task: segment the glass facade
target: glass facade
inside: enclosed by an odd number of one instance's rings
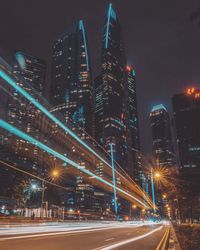
[[[57,110],[63,114],[67,120],[73,121],[73,123],[82,128],[90,135],[93,133],[93,125],[91,125],[93,122],[93,89],[89,59],[87,40],[85,28],[82,20],[80,20],[73,28],[61,36],[54,42],[53,49],[52,74],[52,78],[50,96],[50,100],[54,107],[53,112]]]
[[[136,87],[134,71],[130,67],[126,65],[126,58],[122,38],[122,32],[120,23],[117,15],[111,4],[109,4],[106,15],[104,24],[101,59],[101,73],[95,80],[95,136],[98,142],[105,148],[106,152],[110,155],[110,144],[113,145],[114,160],[133,178],[136,180],[136,176],[138,173],[138,166],[140,165],[139,146],[138,119],[137,114],[136,91]]]
[[[171,123],[169,114],[166,109],[162,104],[153,107],[150,114],[150,119],[152,132],[153,148],[153,153],[154,159],[160,167],[161,166],[168,167],[173,166],[175,165],[175,161],[174,150],[171,131]]]

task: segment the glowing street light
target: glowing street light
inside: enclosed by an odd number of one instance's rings
[[[53,178],[57,178],[61,175],[60,174],[59,170],[55,169],[53,170],[52,170],[51,175]]]
[[[132,208],[135,209],[138,207],[134,204],[133,206],[132,204]]]
[[[154,174],[154,178],[160,179],[162,175],[161,174],[160,172],[156,171]]]
[[[34,191],[38,190],[38,188],[37,184],[33,183],[32,185],[31,183],[31,189]]]

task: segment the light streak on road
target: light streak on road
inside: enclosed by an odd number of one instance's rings
[[[114,187],[115,186],[111,183],[98,176],[86,169],[81,167],[80,165],[54,150],[46,145],[27,134],[25,133],[13,126],[1,119],[0,120],[0,127],[17,136],[27,141],[41,149],[50,154],[67,163],[81,171],[90,176],[94,177],[101,182],[110,187],[113,189]],[[146,204],[141,201],[132,195],[122,189],[118,187],[116,187],[117,190],[122,193],[141,204],[142,206],[147,207]]]
[[[89,232],[108,230],[114,229],[125,228],[134,228],[141,227],[144,225],[142,224],[136,224],[126,223],[122,224],[117,222],[113,223],[106,223],[108,224],[102,223],[77,223],[73,222],[75,223],[64,223],[56,225],[37,226],[22,226],[13,228],[9,228],[5,229],[4,228],[0,228],[0,234],[2,237],[0,240],[1,241],[20,239],[30,238],[41,237],[57,235],[68,234],[73,234]]]
[[[147,237],[162,229],[164,227],[162,226],[159,227],[147,233],[133,238],[126,240],[116,243],[112,244],[112,245],[96,248],[93,250],[111,250],[122,246],[133,242]]]

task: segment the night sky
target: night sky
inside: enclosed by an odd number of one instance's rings
[[[141,144],[143,152],[150,153],[151,149],[151,133],[148,118],[149,111],[154,104],[163,103],[171,112],[171,98],[173,94],[184,91],[187,86],[193,86],[200,87],[200,27],[197,20],[193,22],[190,21],[191,14],[200,8],[200,0],[113,0],[112,3],[119,16],[123,30],[123,34],[128,62],[135,66],[137,77],[137,85]],[[0,8],[0,54],[10,59],[15,50],[22,50],[33,55],[38,56],[47,61],[50,67],[51,61],[51,48],[53,39],[70,27],[76,20],[83,19],[86,25],[88,36],[90,53],[94,77],[99,73],[100,57],[102,34],[105,10],[107,5],[110,1],[102,0],[39,0],[2,0]]]

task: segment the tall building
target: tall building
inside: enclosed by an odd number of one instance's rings
[[[181,168],[200,168],[200,110],[200,90],[193,88],[187,89],[187,93],[183,93],[174,95],[172,99],[173,108],[174,116],[176,131],[177,139],[179,154]]]
[[[69,120],[73,122],[79,128],[79,136],[83,139],[87,139],[88,135],[93,135],[93,116],[94,112],[93,86],[91,76],[91,70],[86,32],[84,24],[81,19],[77,24],[62,35],[54,42],[53,47],[52,70],[52,78],[50,95],[50,99],[53,106],[52,112],[59,111],[64,115],[66,122]],[[77,176],[75,181],[76,183],[76,202],[79,209],[91,209],[93,200],[94,188],[89,184],[85,182],[81,174]],[[81,162],[82,166],[84,166],[85,162]]]
[[[3,72],[9,72],[11,78],[15,79],[19,86],[27,91],[36,98],[41,98],[44,88],[46,68],[46,64],[40,59],[26,54],[22,52],[17,52],[15,54],[17,61],[13,67],[9,65],[0,57],[0,67]],[[0,92],[1,98],[4,98],[4,102],[0,106],[0,116],[9,123],[31,135],[36,138],[41,138],[38,128],[35,128],[33,124],[37,113],[31,104],[27,105],[24,103],[24,99],[20,93],[20,92],[8,87],[4,80],[1,79],[1,83],[3,87]],[[34,145],[31,149],[32,157],[30,157],[29,152],[30,152],[24,141],[19,138],[14,136],[11,134],[6,132],[2,132],[1,137],[0,150],[1,152],[0,157],[2,161],[6,161],[30,172],[38,175],[45,172],[47,164],[44,162],[39,165],[39,149]],[[1,178],[0,182],[1,182],[2,191],[5,191],[4,195],[8,197],[16,196],[23,191],[21,184],[26,182],[28,178],[21,173],[16,172],[10,169],[6,169],[2,168],[0,174]],[[13,193],[14,188],[15,192]]]
[[[138,175],[138,166],[140,166],[139,145],[138,120],[137,113],[136,91],[135,74],[131,66],[127,66],[125,53],[122,38],[122,31],[118,16],[113,8],[112,4],[109,4],[106,13],[103,32],[103,36],[101,58],[101,73],[95,80],[95,138],[104,148],[110,155],[110,145],[112,144],[114,160],[119,163],[124,170],[134,179],[139,179],[135,176]]]
[[[124,54],[122,41],[121,28],[117,14],[110,3],[107,10],[104,26],[101,61],[101,74],[95,82],[96,96],[96,133],[98,141],[103,145],[108,153],[110,153],[110,144],[113,144],[114,159],[122,166],[125,166],[126,158],[126,130],[125,109],[124,92],[125,94],[124,83],[125,85],[124,79],[125,56]]]
[[[84,129],[88,133],[91,135],[93,132],[93,126],[91,125],[93,120],[93,88],[91,76],[91,71],[86,33],[84,24],[81,19],[77,24],[62,35],[53,43],[52,77],[50,98],[55,110],[58,110],[65,116],[66,120],[70,119],[77,125]]]
[[[171,130],[171,122],[169,114],[165,107],[161,104],[153,107],[150,113],[150,119],[152,132],[153,148],[153,154],[154,158],[160,166],[170,167],[175,165],[174,149],[173,144]]]
[[[46,64],[43,60],[39,58],[23,52],[22,51],[18,51],[15,53],[15,57],[17,62],[14,67],[15,71],[15,73],[17,73],[23,77],[25,81],[31,85],[36,91],[42,95],[43,94],[44,94],[45,85],[46,73]]]
[[[135,71],[132,66],[128,65],[127,65],[125,69],[126,76],[125,93],[126,118],[127,136],[127,155],[128,159],[127,164],[127,170],[126,170],[131,177],[137,181],[140,182],[142,177],[141,160],[140,150],[139,131],[138,116],[137,103],[136,86]]]
[[[181,187],[179,201],[181,219],[183,220],[187,219],[191,220],[199,218],[200,214],[199,204],[200,190],[200,186],[199,182],[200,176],[200,90],[195,88],[189,88],[186,93],[182,93],[174,95],[172,99],[173,109],[175,124],[177,140],[180,163],[180,169],[179,173],[181,182],[180,181]]]

